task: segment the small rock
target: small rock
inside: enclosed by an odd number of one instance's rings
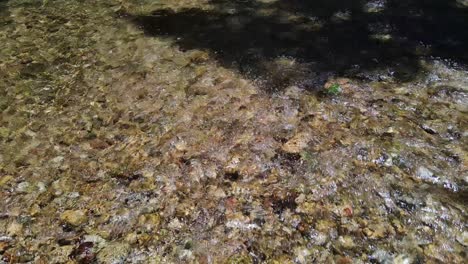
[[[33,189],[30,183],[28,182],[22,182],[20,183],[19,183],[16,189],[17,192],[22,193],[31,193]]]
[[[346,249],[350,249],[354,247],[355,247],[355,245],[353,239],[349,236],[340,236],[338,239],[338,241],[342,247]]]
[[[457,236],[456,240],[461,244],[466,247],[468,247],[468,231],[464,231],[464,232]]]
[[[184,57],[178,56],[173,59],[173,61],[177,66],[184,67],[188,65],[189,63],[190,65],[190,60]]]
[[[32,216],[36,216],[42,211],[39,205],[37,204],[33,204],[30,209],[29,212],[30,215]]]
[[[307,147],[308,144],[311,139],[311,135],[310,134],[306,132],[301,132],[303,133],[299,133],[296,135],[282,146],[282,150],[288,153],[296,154],[300,153],[303,149]]]
[[[148,214],[140,215],[139,220],[139,225],[145,226],[144,227],[148,230],[152,230],[156,229],[159,225],[161,220],[159,214],[155,213],[156,214]]]
[[[468,0],[457,0],[457,4],[458,4],[460,8],[468,8]]]
[[[392,255],[388,252],[384,250],[380,249],[378,249],[369,257],[374,260],[375,260],[379,263],[391,263],[392,257]]]
[[[123,243],[114,242],[109,244],[104,248],[97,254],[97,259],[99,263],[108,264],[116,264],[125,263],[125,260],[128,254],[129,254],[130,248],[129,244]]]
[[[181,229],[183,225],[177,218],[174,218],[168,225],[169,228],[175,230]]]
[[[10,130],[8,128],[2,127],[0,129],[0,139],[3,138],[7,138],[10,134]]]
[[[134,243],[138,242],[138,235],[134,232],[130,233],[125,236],[125,241],[130,244],[136,244]]]
[[[296,262],[301,263],[307,263],[309,262],[308,258],[311,254],[310,250],[304,247],[300,247],[302,248],[295,248],[294,252],[295,256],[295,258]]]
[[[209,195],[216,198],[221,199],[226,197],[226,194],[223,189],[219,188],[218,188],[215,186],[210,186]]]
[[[365,4],[364,9],[365,12],[368,13],[376,13],[380,12],[384,10],[386,6],[386,1],[384,0],[374,0]]]
[[[0,187],[2,187],[12,180],[14,178],[10,175],[5,175],[7,176],[2,176],[4,177],[0,178]]]
[[[62,156],[58,156],[54,158],[51,160],[53,163],[62,163],[64,161],[64,157]]]
[[[333,14],[333,15],[331,19],[334,22],[340,22],[347,21],[351,20],[351,12],[347,11],[340,11]]]
[[[110,146],[106,141],[99,139],[95,139],[90,142],[90,147],[94,149],[101,150],[103,150],[109,147]]]
[[[421,179],[421,180],[433,183],[438,183],[440,179],[436,176],[435,176],[433,172],[426,168],[421,166],[421,168],[420,166],[416,172],[416,174],[417,178]]]
[[[365,228],[363,231],[365,235],[372,239],[381,239],[387,237],[389,232],[391,233],[390,230],[388,230],[389,227],[384,224],[377,224],[375,225],[371,225],[370,228]]]
[[[10,236],[16,236],[21,234],[23,229],[23,226],[19,223],[15,221],[11,223],[10,223],[7,228],[7,234]]]
[[[315,245],[321,246],[322,245],[326,244],[327,240],[328,242],[328,237],[325,233],[316,231],[317,230],[313,230],[310,234],[311,242]]]
[[[348,205],[347,205],[343,207],[342,212],[342,216],[347,217],[352,217],[353,215],[353,210],[352,206]]]
[[[39,193],[42,193],[46,191],[47,189],[44,183],[43,182],[39,182],[38,181],[37,186]]]
[[[61,214],[61,220],[69,224],[74,226],[78,226],[87,222],[88,218],[85,211],[81,210],[67,210]]]
[[[95,251],[94,244],[93,242],[82,242],[70,253],[69,257],[75,260],[79,263],[92,263],[95,259],[96,255]]]
[[[306,198],[306,197],[303,193],[299,195],[295,200],[295,201],[297,204],[301,204],[304,203],[304,202]]]
[[[413,259],[408,256],[404,254],[399,254],[401,255],[396,256],[393,261],[393,264],[409,264],[413,263]]]
[[[11,244],[7,241],[0,241],[0,253],[3,253],[10,245]]]
[[[48,263],[66,263],[69,261],[69,257],[72,252],[74,248],[74,246],[72,245],[68,245],[64,246],[55,248],[51,253],[50,251],[49,255],[50,259],[49,260],[50,262]]]
[[[97,249],[100,249],[104,247],[107,243],[107,241],[100,236],[98,235],[85,235],[83,239],[83,242],[92,242]]]
[[[285,95],[289,98],[295,99],[298,100],[302,97],[304,93],[303,92],[299,87],[295,86],[289,86],[285,91]]]

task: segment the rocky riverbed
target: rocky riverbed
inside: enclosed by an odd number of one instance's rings
[[[465,263],[467,255],[468,105],[467,37],[460,24],[468,14],[464,1],[435,1],[432,7],[413,0],[401,6],[391,1],[305,1],[259,0],[255,1],[187,0],[109,0],[93,1],[43,0],[0,0],[0,263],[406,263]]]

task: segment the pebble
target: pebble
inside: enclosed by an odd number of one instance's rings
[[[149,214],[141,215],[139,218],[139,224],[146,227],[147,230],[153,230],[157,228],[160,224],[161,221],[160,218],[159,214],[155,214]]]
[[[426,168],[427,167],[422,167],[419,167],[416,173],[416,176],[421,180],[433,183],[437,183],[441,180],[439,178],[435,176],[433,172]]]
[[[15,221],[11,223],[10,223],[7,228],[7,234],[10,236],[16,236],[21,234],[23,229],[23,226],[19,223]]]
[[[129,244],[125,243],[121,243],[115,242],[109,244],[100,251],[97,255],[97,257],[98,263],[107,264],[116,264],[125,263],[125,260],[128,254],[129,254],[130,248]]]
[[[17,192],[22,193],[30,193],[32,188],[30,188],[31,186],[29,182],[23,182],[19,183],[16,189]]]
[[[98,235],[85,235],[83,239],[83,242],[91,242],[99,249],[100,249],[107,245],[107,241],[100,236]]]
[[[353,240],[350,236],[340,236],[338,239],[339,242],[342,247],[346,249],[350,249],[355,247],[355,244]]]
[[[303,133],[299,133],[296,135],[282,146],[282,150],[288,153],[295,154],[299,153],[305,148],[306,148],[311,138],[310,134],[306,132],[301,132]]]
[[[468,247],[468,231],[465,231],[463,232],[456,238],[459,243],[466,247]]]
[[[4,177],[0,178],[0,187],[2,187],[12,180],[14,178],[10,175],[6,175],[8,176],[2,176]]]
[[[58,247],[51,252],[50,253],[49,258],[50,263],[68,263],[69,259],[69,256],[72,252],[74,248],[74,246],[72,245],[65,245],[67,246]]]
[[[399,254],[401,255],[396,256],[393,261],[393,264],[409,264],[413,263],[413,260],[408,256],[404,254]]]
[[[54,158],[51,160],[53,163],[60,163],[64,161],[64,157],[62,156],[58,156]]]
[[[61,220],[69,224],[74,226],[78,226],[87,222],[88,218],[85,211],[83,210],[65,210],[67,211],[63,212],[60,218],[61,218]]]

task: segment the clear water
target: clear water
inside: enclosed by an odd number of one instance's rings
[[[465,29],[468,13],[465,1],[307,1],[259,0],[232,1],[188,0],[57,1],[12,0],[0,2],[0,245],[1,263],[437,263],[465,263],[468,234],[466,222],[467,179],[467,112],[468,108],[467,33]]]

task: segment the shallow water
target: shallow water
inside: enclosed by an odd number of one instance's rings
[[[468,60],[466,46],[468,34],[464,31],[468,17],[466,10],[457,7],[453,2],[444,0],[430,1],[363,1],[305,1],[301,0],[289,1],[218,1],[209,1],[212,7],[208,10],[201,8],[182,8],[175,11],[170,8],[157,9],[149,14],[129,15],[132,21],[141,26],[148,35],[173,38],[181,49],[209,49],[223,66],[237,69],[256,78],[266,79],[268,88],[281,88],[293,83],[311,89],[323,82],[334,73],[372,80],[380,77],[367,71],[379,69],[382,76],[391,71],[391,77],[401,81],[412,80],[422,70],[418,61],[423,56],[440,56],[463,62]],[[289,71],[283,72],[288,65],[276,65],[279,58],[287,59],[296,62]]]
[[[463,28],[468,15],[465,1],[301,1],[265,0],[228,1],[190,0],[56,1],[12,0],[0,2],[0,187],[0,263],[440,263],[464,263],[468,241],[466,218],[467,182],[467,114],[468,106],[467,35]]]

